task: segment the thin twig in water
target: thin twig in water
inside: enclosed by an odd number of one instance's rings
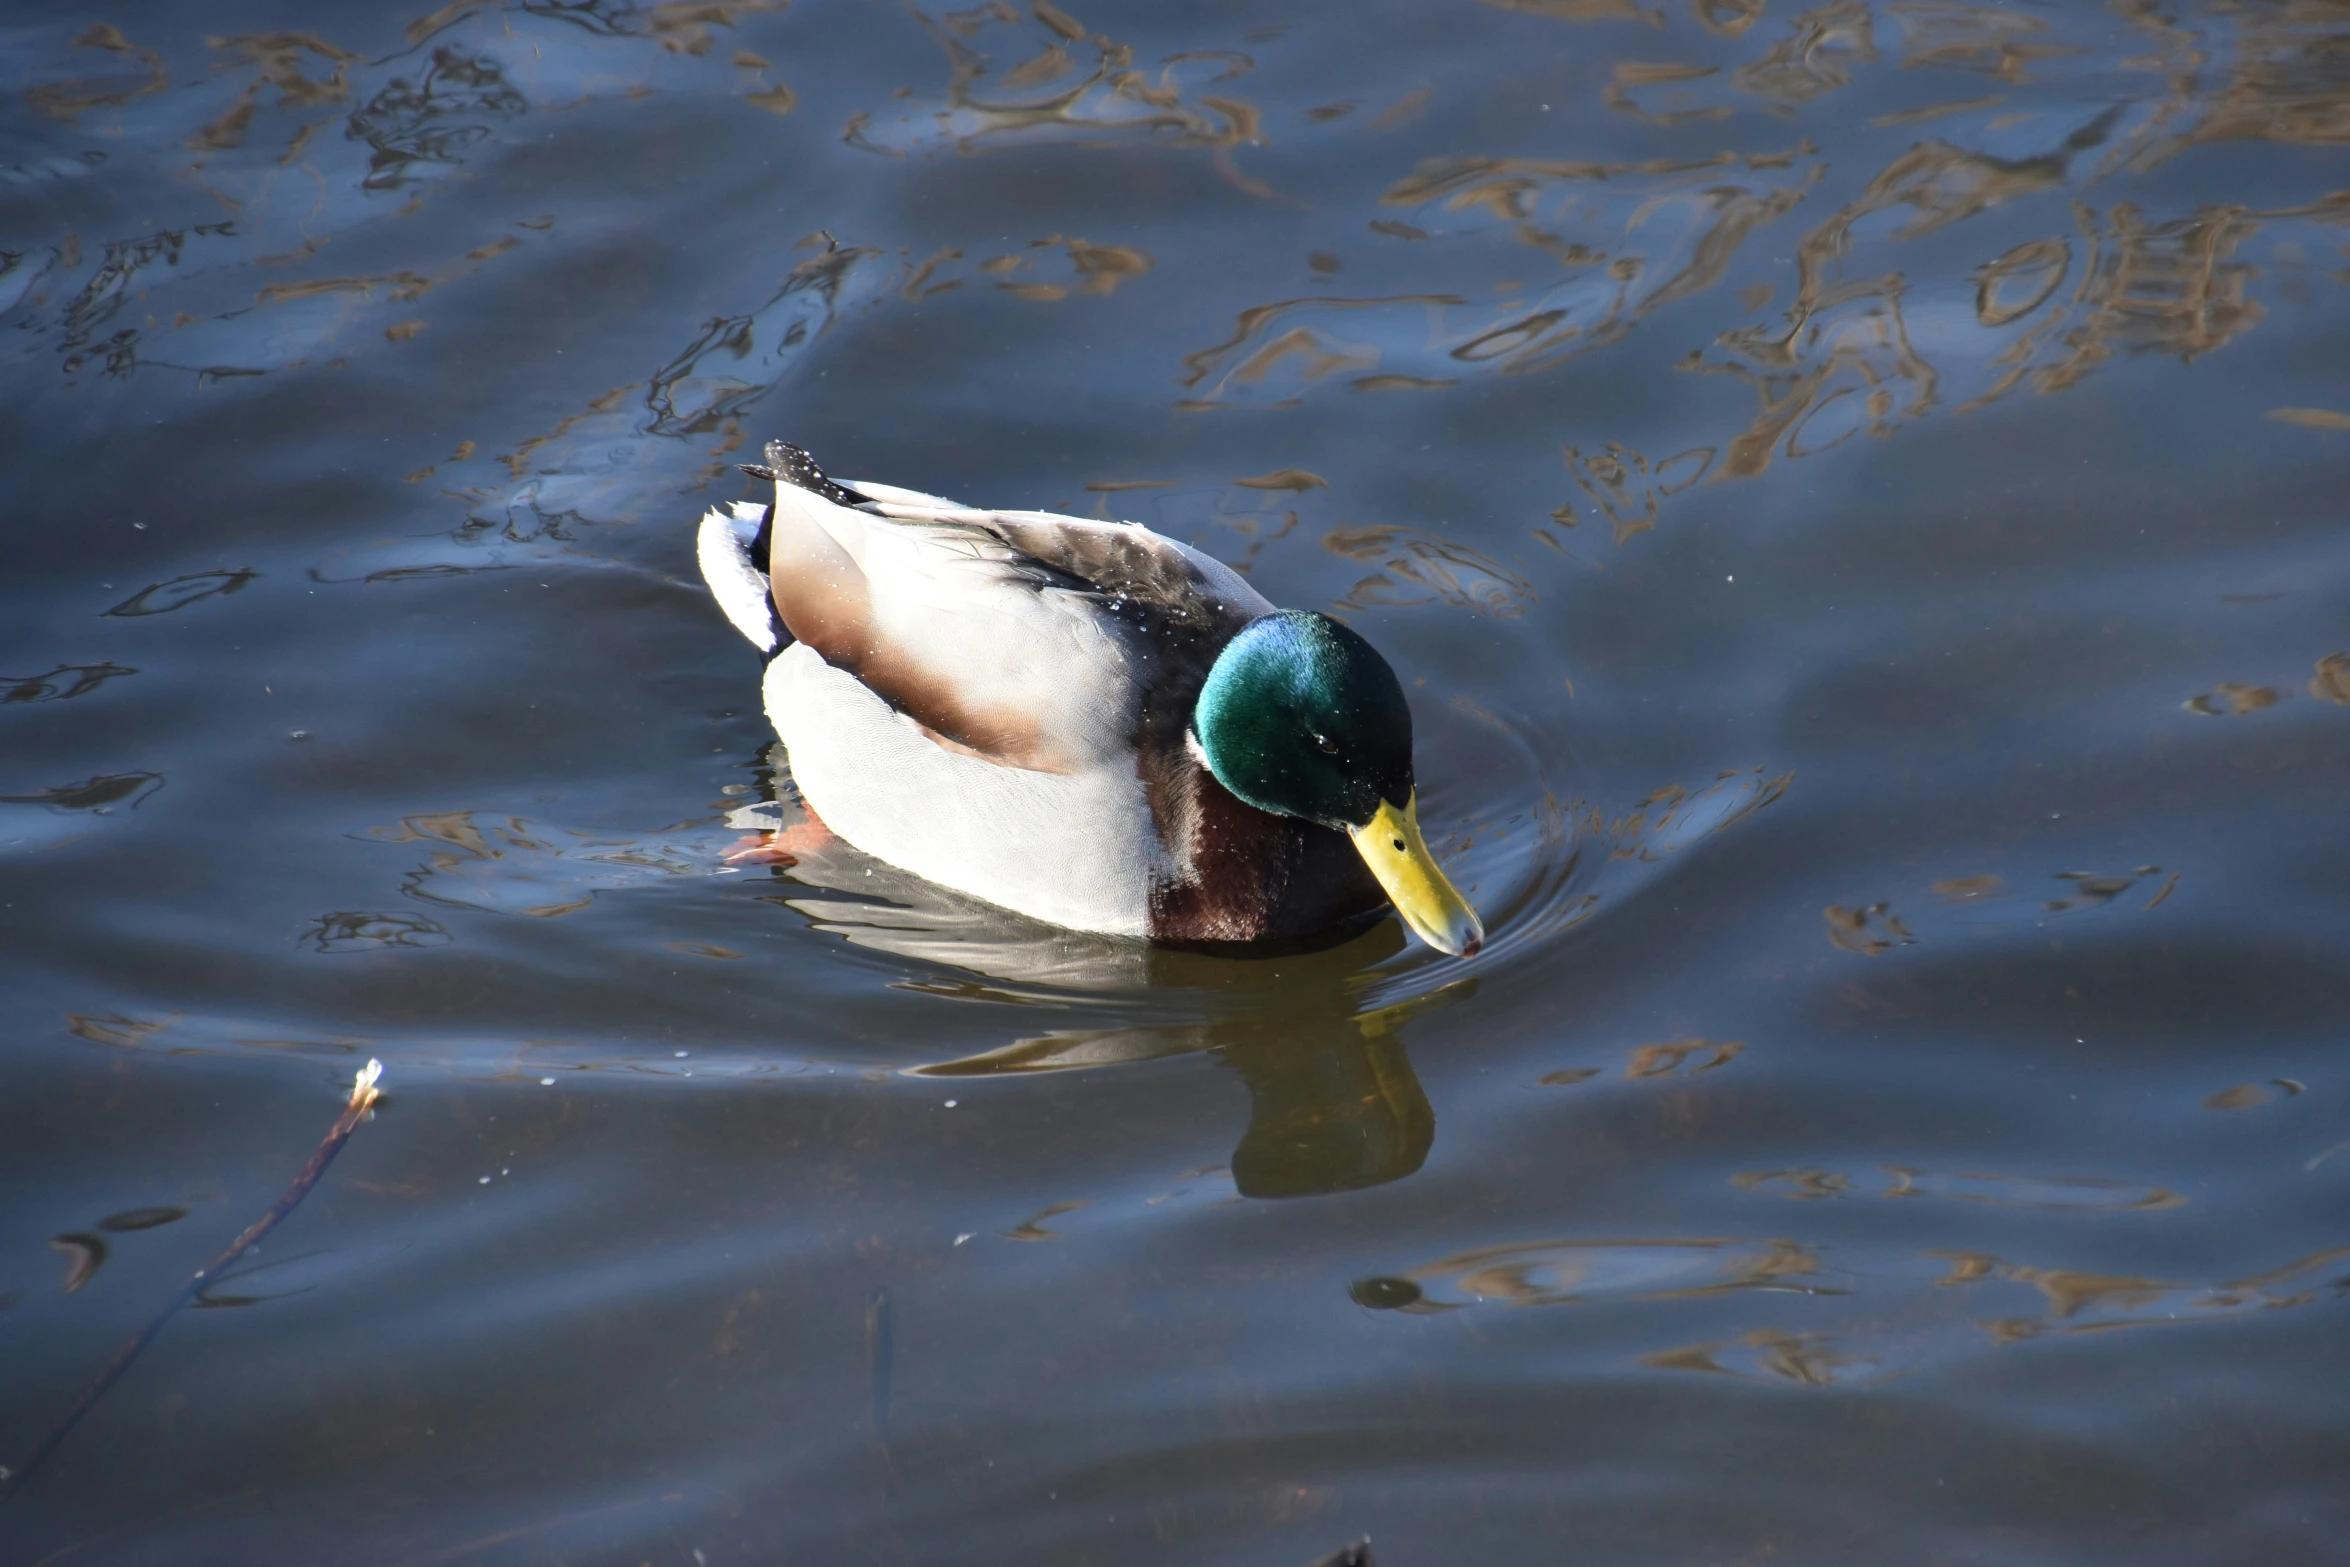
[[[90,1408],[113,1386],[181,1308],[251,1248],[303,1201],[379,1096],[380,1061],[371,1059],[357,1074],[345,1108],[298,1175],[273,1206],[192,1277],[141,1331],[125,1342],[74,1405],[15,1470],[0,1468],[0,1503],[15,1493],[56,1449]]]

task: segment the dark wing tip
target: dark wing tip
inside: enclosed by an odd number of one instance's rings
[[[766,476],[819,495],[841,506],[858,506],[874,504],[871,498],[828,479],[806,450],[779,440],[771,440],[764,446],[769,471]]]
[[[773,467],[757,464],[736,464],[739,470],[755,478],[768,481],[777,481],[783,476]]]

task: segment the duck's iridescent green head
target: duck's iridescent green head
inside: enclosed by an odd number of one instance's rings
[[[1258,808],[1344,830],[1369,823],[1383,799],[1400,807],[1413,796],[1411,717],[1400,682],[1384,658],[1353,630],[1323,614],[1283,609],[1250,623],[1222,651],[1198,697],[1193,726],[1211,770],[1234,795]]]
[[[1473,912],[1432,861],[1417,825],[1413,780],[1411,715],[1400,682],[1384,658],[1353,630],[1320,613],[1283,609],[1246,626],[1221,652],[1197,699],[1191,731],[1211,772],[1235,797],[1263,811],[1302,818],[1348,834],[1408,924],[1434,947],[1457,955],[1475,951],[1483,935]]]

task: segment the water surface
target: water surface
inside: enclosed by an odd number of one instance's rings
[[[149,2],[8,12],[0,144],[7,563],[0,576],[0,970],[10,1024],[0,1118],[0,1464],[19,1463],[125,1337],[285,1188],[371,1056],[389,1093],[303,1207],[172,1323],[0,1514],[0,1558],[31,1563],[1143,1563],[1301,1567],[1363,1534],[1399,1562],[2325,1563],[2350,1529],[2349,1307],[2350,575],[2350,10],[2326,0],[1980,6],[1924,0],[906,7],[804,0],[464,0],[442,8]],[[1240,960],[1057,934],[925,887],[844,849],[744,872],[722,862],[744,831],[798,810],[742,645],[697,580],[691,526],[776,435],[841,472],[987,503],[1137,519],[1233,561],[1275,601],[1341,613],[1389,654],[1416,702],[1424,821],[1492,933],[1476,960],[1441,961],[1388,925],[1324,949]]]

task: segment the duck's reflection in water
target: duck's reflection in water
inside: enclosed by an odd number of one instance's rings
[[[1389,1005],[1365,1006],[1375,967],[1401,950],[1406,939],[1394,919],[1333,933],[1312,946],[1248,954],[1158,947],[1039,925],[901,872],[825,833],[794,803],[752,806],[733,813],[734,826],[776,833],[775,873],[802,886],[774,898],[855,945],[982,976],[969,982],[913,981],[910,988],[1007,1005],[1114,1013],[1114,1024],[1040,1030],[997,1048],[904,1069],[923,1078],[974,1078],[1105,1067],[1195,1052],[1213,1052],[1241,1076],[1252,1097],[1251,1119],[1231,1158],[1231,1175],[1242,1196],[1267,1198],[1313,1195],[1380,1185],[1417,1172],[1432,1146],[1436,1118],[1395,1031],[1405,1018],[1466,996],[1474,982],[1465,979]]]

